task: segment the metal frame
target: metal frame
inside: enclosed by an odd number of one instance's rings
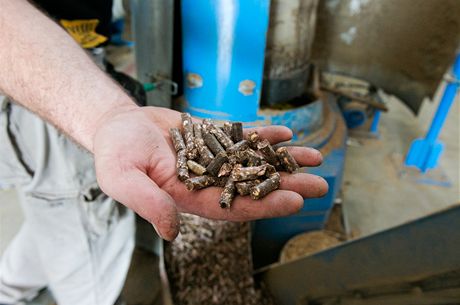
[[[343,297],[355,297],[360,300],[369,297],[365,291],[383,292],[385,287],[400,285],[404,285],[423,293],[425,288],[417,283],[434,276],[460,270],[460,204],[453,207],[397,227],[340,245],[322,252],[281,265],[272,265],[265,269],[261,275],[271,292],[275,297],[277,304],[307,304],[313,300],[317,304],[322,304],[321,299],[339,299]],[[455,300],[460,301],[460,295]],[[460,281],[456,287],[460,287]]]

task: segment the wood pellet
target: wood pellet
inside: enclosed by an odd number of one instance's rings
[[[185,183],[188,190],[195,191],[211,186],[224,187],[218,204],[223,208],[230,208],[233,200],[237,195],[242,196],[250,195],[252,199],[257,200],[262,198],[279,188],[281,179],[277,170],[293,173],[299,168],[297,163],[286,147],[280,147],[275,151],[267,139],[262,139],[257,131],[250,131],[245,139],[243,135],[243,126],[241,122],[226,122],[221,126],[209,119],[194,123],[189,113],[182,113],[182,130],[173,127],[169,131],[178,158],[176,163],[178,178]]]
[[[250,224],[224,221],[211,220],[188,214],[182,214],[181,221],[181,232],[175,241],[166,244],[165,251],[165,265],[174,305],[273,305],[274,303],[267,290],[263,285],[259,288],[253,277],[253,271],[250,238]]]

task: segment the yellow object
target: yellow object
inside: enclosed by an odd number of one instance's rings
[[[108,38],[104,36],[97,33],[96,28],[99,23],[99,19],[75,20],[67,20],[61,19],[60,23],[69,34],[84,48],[93,48],[106,41]]]

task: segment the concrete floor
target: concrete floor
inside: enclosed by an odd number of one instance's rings
[[[408,175],[400,177],[401,171],[405,169],[402,165],[403,156],[408,150],[411,142],[414,138],[422,137],[427,129],[438,104],[442,89],[441,87],[433,103],[425,102],[418,117],[414,117],[408,109],[396,98],[387,95],[386,99],[390,111],[381,116],[380,135],[379,139],[363,138],[350,138],[346,159],[343,190],[343,210],[352,235],[356,237],[370,234],[418,218],[449,206],[460,201],[459,179],[460,165],[459,143],[460,139],[459,123],[460,99],[458,98],[451,110],[440,138],[446,146],[438,168],[430,172],[428,176],[432,179],[441,177],[451,183],[451,187],[446,187],[417,183],[411,178],[418,175]]]

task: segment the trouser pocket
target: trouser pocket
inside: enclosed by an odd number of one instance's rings
[[[91,239],[96,239],[108,233],[112,228],[126,212],[126,208],[102,192],[96,183],[84,187],[80,195],[81,209],[85,220],[88,233]]]
[[[10,188],[16,185],[20,185],[30,181],[33,175],[33,171],[27,165],[22,158],[21,153],[17,145],[14,133],[10,130],[10,118],[11,104],[7,98],[0,96],[0,189]]]

